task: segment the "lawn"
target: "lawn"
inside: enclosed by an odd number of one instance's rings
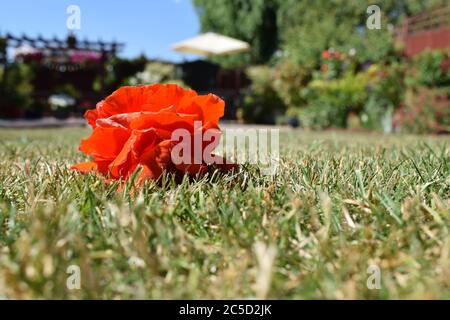
[[[127,186],[119,193],[116,185],[106,185],[94,175],[81,175],[68,169],[70,165],[85,158],[77,150],[80,137],[89,135],[87,129],[22,130],[0,130],[0,297],[15,298],[272,298],[302,299],[319,298],[335,299],[364,298],[450,298],[450,137],[430,137],[334,132],[311,133],[293,130],[281,133],[281,162],[279,172],[273,176],[261,176],[256,166],[244,165],[239,173],[210,175],[194,180],[186,179],[176,184],[173,177],[167,174],[160,182],[150,182],[138,193],[130,193]],[[81,289],[69,289],[66,284],[74,264],[81,272]],[[373,281],[380,271],[380,286],[373,287]]]

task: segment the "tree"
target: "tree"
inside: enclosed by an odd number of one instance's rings
[[[313,66],[318,62],[317,58],[323,50],[332,47],[342,50],[347,50],[351,48],[359,49],[362,58],[375,60],[387,55],[393,48],[393,41],[390,27],[399,23],[404,16],[409,16],[436,6],[449,3],[449,0],[381,0],[376,3],[380,7],[383,17],[383,28],[379,30],[366,30],[367,8],[374,1],[347,0],[212,0],[193,0],[195,7],[200,19],[202,32],[215,32],[240,39],[249,42],[251,46],[251,52],[247,54],[241,54],[224,57],[214,57],[213,60],[225,66],[231,67],[250,63],[255,64],[267,63],[278,49],[282,49],[286,53],[292,55],[292,59],[296,62]]]
[[[278,48],[278,33],[277,14],[278,4],[277,0],[194,0],[194,4],[200,19],[202,32],[214,32],[239,39],[250,43],[251,49],[250,53],[245,54],[241,54],[225,57],[217,57],[212,59],[226,66],[235,66],[250,63],[258,64],[267,62]]]
[[[363,61],[367,60],[378,61],[393,54],[394,48],[393,28],[400,23],[405,16],[413,15],[439,5],[448,4],[450,0],[381,0],[376,3],[380,8],[382,16],[381,23],[383,27],[379,30],[370,30],[365,26],[368,17],[367,9],[374,1],[348,0],[278,0],[278,7],[277,16],[279,36],[282,50],[285,56],[295,62],[309,67],[316,68],[322,51],[332,47],[342,52],[347,52],[354,47],[358,53],[358,59]]]

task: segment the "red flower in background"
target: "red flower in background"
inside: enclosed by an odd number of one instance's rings
[[[171,157],[172,148],[179,142],[172,140],[172,133],[178,129],[185,129],[190,135],[201,134],[207,130],[215,131],[214,148],[218,141],[221,132],[217,124],[224,113],[224,101],[213,94],[199,96],[194,90],[186,90],[176,85],[167,85],[155,84],[120,88],[103,101],[99,102],[94,110],[88,110],[85,114],[86,119],[93,129],[91,136],[81,141],[80,150],[87,155],[93,157],[93,161],[76,164],[72,168],[83,172],[96,171],[110,179],[126,179],[138,168],[142,169],[137,182],[138,184],[147,179],[156,179],[162,174],[163,170],[186,172],[193,174],[204,171],[207,167],[203,161],[195,161],[193,154],[191,164],[173,164]],[[202,127],[195,127],[195,121],[201,121]],[[202,141],[202,151],[208,146]]]
[[[329,51],[328,50],[324,50],[322,53],[322,58],[325,59],[329,59],[330,55]]]
[[[341,59],[342,57],[341,53],[337,51],[334,51],[332,54],[333,58],[337,59]]]
[[[339,52],[333,49],[327,49],[329,50],[324,50],[322,53],[322,58],[326,60],[331,59],[337,59],[339,60],[343,58],[343,55]]]

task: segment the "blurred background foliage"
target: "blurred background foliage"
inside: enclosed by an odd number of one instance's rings
[[[1,81],[0,90],[0,106],[18,105],[22,106],[23,110],[29,108],[32,102],[30,95],[33,90],[32,82],[33,74],[31,67],[25,64],[19,63],[16,63],[8,65],[8,70],[0,69],[0,77]],[[16,114],[8,114],[11,113],[19,112],[21,111],[16,109],[12,110],[8,110],[7,108],[0,108],[0,117],[5,117],[16,116]]]
[[[449,4],[449,0],[387,0],[376,2],[381,9],[381,29],[366,29],[367,9],[372,1],[348,0],[318,0],[314,1],[290,0],[234,0],[226,1],[194,0],[200,19],[202,30],[216,32],[248,41],[253,49],[250,53],[227,57],[214,58],[214,61],[227,68],[247,66],[247,76],[253,82],[241,108],[238,112],[238,118],[248,122],[260,122],[297,123],[306,128],[321,129],[334,127],[391,131],[435,132],[450,131],[448,116],[442,109],[450,109],[448,91],[450,72],[445,66],[449,58],[448,51],[426,51],[412,59],[406,58],[403,54],[402,46],[396,41],[395,28],[400,26],[404,18],[443,5]],[[410,109],[416,110],[414,118],[404,116],[410,113]],[[427,106],[417,103],[424,100],[428,101]],[[426,114],[429,120],[422,121]],[[432,101],[440,101],[437,105]]]
[[[270,60],[272,56],[279,46],[279,36],[277,20],[277,14],[279,5],[278,0],[253,0],[249,1],[243,0],[219,1],[197,0],[192,0],[195,6],[200,20],[202,31],[207,31],[214,32],[246,41],[251,45],[251,52],[229,56],[212,58],[212,60],[219,63],[225,67],[230,67],[243,66],[249,63],[254,64],[261,64]]]
[[[382,0],[377,3],[381,10],[381,29],[370,30],[366,27],[367,9],[372,1],[350,0],[229,0],[192,0],[198,14],[202,32],[215,32],[247,41],[251,46],[250,52],[235,55],[207,58],[221,66],[223,71],[244,70],[251,85],[241,90],[236,116],[238,120],[253,123],[273,123],[297,125],[312,129],[341,128],[432,133],[450,132],[448,111],[450,107],[450,55],[448,50],[429,50],[410,58],[405,56],[403,48],[396,36],[405,18],[442,5],[450,5],[450,0]],[[59,83],[59,78],[53,79],[58,85],[55,94],[64,94],[76,99],[80,111],[93,106],[92,102],[123,85],[133,85],[141,83],[176,83],[185,87],[177,65],[169,62],[147,59],[144,55],[131,59],[115,57],[108,60],[102,72],[87,68],[88,78],[83,88]],[[40,83],[33,81],[42,68],[35,63],[14,63],[7,64],[7,72],[0,68],[0,106],[9,106],[0,110],[0,117],[16,117],[29,113],[42,114],[46,101],[31,99],[30,95]],[[20,115],[6,114],[19,110],[13,106],[21,106]],[[89,100],[82,100],[86,92],[93,93]],[[207,92],[218,89],[208,84]],[[6,44],[0,42],[0,48]]]
[[[150,61],[146,63],[143,71],[137,73],[125,81],[130,85],[136,85],[144,83],[161,83],[165,84],[169,83],[174,84],[187,88],[183,81],[179,78],[176,66],[171,63],[166,63],[158,61]]]

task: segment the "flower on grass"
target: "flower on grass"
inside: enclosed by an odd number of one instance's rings
[[[165,170],[193,174],[202,173],[207,170],[207,164],[203,159],[205,150],[212,151],[218,143],[221,132],[218,125],[219,120],[224,114],[224,101],[213,94],[199,95],[193,90],[186,90],[176,85],[170,84],[154,84],[152,85],[128,86],[120,88],[104,100],[98,103],[95,109],[86,111],[85,117],[93,131],[90,137],[81,141],[80,151],[92,157],[92,161],[76,164],[72,168],[82,172],[96,171],[109,179],[121,179],[126,180],[137,169],[141,170],[137,178],[138,185],[147,179],[157,179]],[[185,160],[186,156],[190,161],[179,162],[174,160],[172,151],[177,144],[183,142],[173,139],[173,134],[177,129],[188,133],[191,137],[208,131],[213,138],[208,141],[200,141],[201,146],[192,148],[201,151],[182,155]],[[192,138],[187,143],[191,143],[196,139]]]

